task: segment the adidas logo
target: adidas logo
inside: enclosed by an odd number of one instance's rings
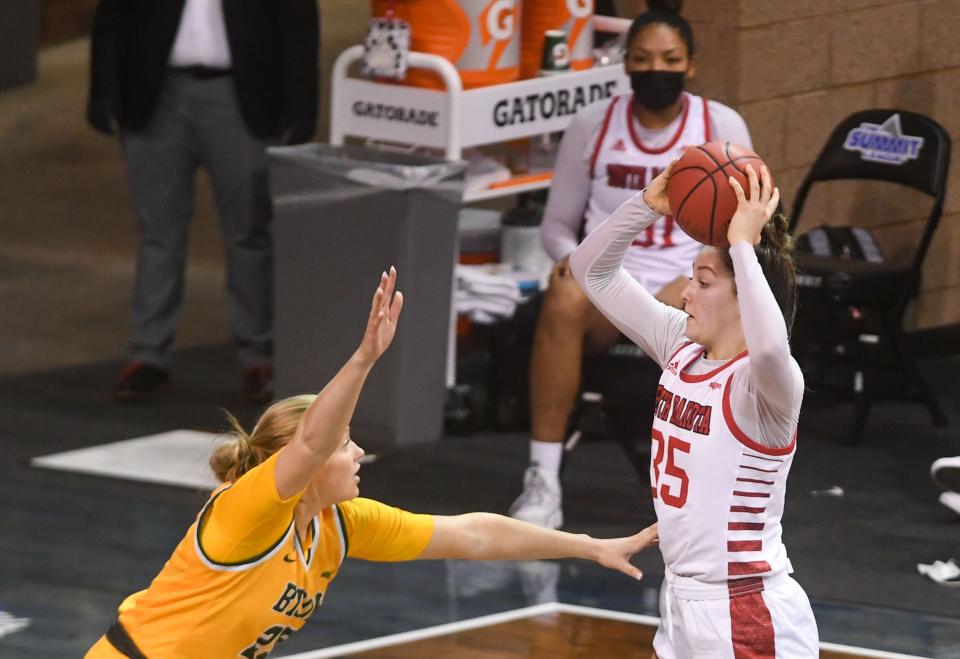
[[[613,151],[626,151],[626,146],[622,138],[617,140],[615,144],[611,147]]]

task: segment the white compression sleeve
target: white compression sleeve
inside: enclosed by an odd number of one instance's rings
[[[570,257],[570,268],[577,282],[597,308],[622,332],[640,347],[662,367],[675,350],[684,342],[686,314],[657,300],[622,267],[623,258],[628,248],[637,235],[660,217],[645,204],[642,191],[622,205],[606,220],[587,236]]]
[[[713,100],[708,100],[712,139],[732,142],[752,149],[752,141],[748,129],[742,116],[731,108]]]
[[[547,252],[554,262],[560,261],[577,247],[580,229],[590,192],[590,179],[586,151],[593,127],[587,116],[578,115],[567,128],[560,143],[553,173],[553,177],[541,227],[541,238]]]
[[[789,445],[797,426],[804,388],[803,377],[797,364],[790,354],[787,331],[782,313],[764,275],[752,246],[744,241],[729,247],[733,263],[742,326],[749,355],[749,364],[734,377],[731,393],[731,405],[735,420],[747,433],[763,444],[774,447],[783,447]]]

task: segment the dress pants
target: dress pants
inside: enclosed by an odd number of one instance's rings
[[[226,285],[232,307],[232,331],[242,367],[269,364],[272,352],[272,253],[266,148],[270,142],[252,136],[243,121],[230,75],[198,78],[189,73],[170,70],[155,111],[144,131],[121,133],[127,176],[139,232],[139,243],[132,306],[133,342],[131,359],[168,369],[169,353],[182,300],[190,221],[193,215],[196,172],[201,165],[208,171],[213,187],[226,256]]]

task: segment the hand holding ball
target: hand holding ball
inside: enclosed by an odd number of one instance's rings
[[[750,185],[746,168],[749,163],[758,174],[765,164],[756,153],[745,147],[727,142],[715,141],[687,149],[683,156],[674,164],[667,185],[667,195],[674,219],[687,234],[702,244],[724,247],[728,246],[727,235],[730,222],[738,206],[737,196],[729,181],[732,175],[749,195]]]

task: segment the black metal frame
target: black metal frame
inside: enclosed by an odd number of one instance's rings
[[[935,121],[921,114],[897,109],[872,109],[854,113],[841,121],[833,131],[797,192],[790,223],[790,233],[796,232],[809,191],[815,183],[836,180],[867,180],[884,181],[910,187],[932,197],[933,203],[918,245],[910,264],[896,266],[797,253],[798,270],[815,284],[819,302],[840,310],[836,318],[852,308],[872,316],[876,323],[875,333],[848,335],[856,328],[846,327],[847,358],[855,368],[854,387],[855,418],[852,433],[844,439],[849,443],[860,442],[871,406],[882,399],[903,399],[923,402],[937,426],[946,425],[948,421],[933,393],[918,370],[903,330],[903,319],[909,303],[919,292],[923,264],[942,214],[950,163],[951,141],[947,132]],[[864,160],[861,152],[844,147],[848,137],[865,123],[881,125],[894,116],[898,114],[902,135],[920,137],[924,140],[915,157],[899,165]],[[885,369],[904,375],[908,388],[882,387],[880,375]],[[820,345],[821,383],[828,363],[837,358],[828,345]]]

